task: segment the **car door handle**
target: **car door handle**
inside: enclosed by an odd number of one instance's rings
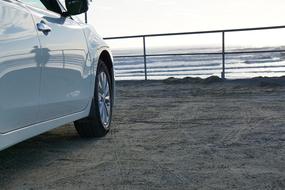
[[[44,33],[49,33],[51,30],[51,28],[42,21],[39,23],[37,23],[37,29],[40,31]]]

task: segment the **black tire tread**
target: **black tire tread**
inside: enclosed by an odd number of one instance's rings
[[[98,97],[97,87],[98,83],[97,77],[98,75],[101,71],[105,72],[109,81],[110,87],[110,95],[112,96],[111,79],[110,76],[108,69],[105,63],[101,60],[100,59],[98,66],[96,77],[95,86],[94,98],[93,98],[91,107],[90,112],[88,117],[75,121],[74,124],[77,131],[80,136],[86,138],[98,137],[102,137],[106,135],[109,131],[111,123],[112,117],[112,97],[111,98],[111,110],[110,121],[108,129],[104,128],[100,118],[99,108],[97,99]]]

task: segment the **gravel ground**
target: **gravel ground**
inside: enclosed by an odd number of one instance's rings
[[[217,77],[204,80],[187,78],[182,80],[170,79],[163,81],[149,81],[117,82],[117,98],[112,129],[105,138],[84,140],[79,138],[72,124],[67,125],[24,142],[0,152],[0,190],[11,189],[66,189],[70,190],[77,189],[131,189],[161,189],[165,190],[182,189],[285,189],[285,78],[277,79],[258,79],[221,82]]]

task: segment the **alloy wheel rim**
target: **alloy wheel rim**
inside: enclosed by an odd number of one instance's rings
[[[99,109],[101,121],[105,129],[109,127],[110,118],[111,106],[111,101],[109,84],[108,79],[105,72],[101,72],[99,75],[98,91],[98,95]]]

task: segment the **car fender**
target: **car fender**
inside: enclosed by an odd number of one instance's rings
[[[95,85],[96,74],[100,56],[101,56],[103,52],[107,53],[109,56],[111,61],[112,67],[113,69],[113,57],[110,48],[103,39],[90,24],[81,23],[85,37],[88,49],[88,58],[92,63],[92,80],[90,86],[91,90],[90,99],[90,103],[91,103],[93,96]],[[115,94],[114,92],[115,86],[114,72],[112,69],[111,73],[112,77],[112,80],[113,98]]]

